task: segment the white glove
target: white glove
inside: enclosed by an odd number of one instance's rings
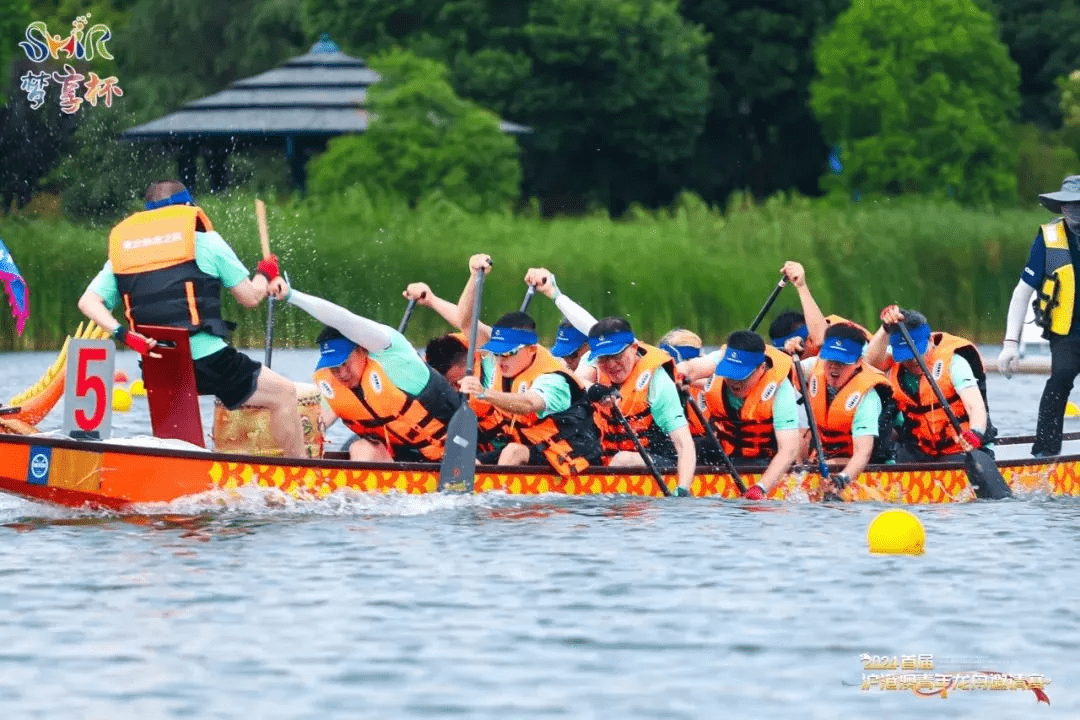
[[[1014,341],[1005,341],[1003,348],[998,357],[998,369],[1008,380],[1018,368],[1019,362],[1018,344]]]

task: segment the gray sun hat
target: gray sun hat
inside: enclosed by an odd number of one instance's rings
[[[1055,213],[1061,213],[1061,207],[1062,203],[1080,202],[1080,175],[1074,175],[1065,178],[1062,182],[1060,191],[1051,193],[1040,194],[1039,199],[1043,206]]]

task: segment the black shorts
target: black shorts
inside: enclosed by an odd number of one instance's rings
[[[546,466],[549,464],[546,458],[540,450],[534,446],[528,446],[529,457],[525,465],[530,466]],[[491,451],[479,453],[476,459],[483,465],[497,465],[503,448],[498,448]]]
[[[433,462],[424,456],[419,449],[411,447],[395,446],[390,446],[389,451],[394,462],[420,463],[428,463]],[[340,446],[340,451],[345,452],[349,452],[352,444],[358,440],[363,440],[381,446],[386,447],[384,439],[377,435],[367,435],[363,436],[354,433]]]
[[[250,358],[233,347],[229,346],[193,362],[197,389],[199,395],[215,395],[228,410],[235,410],[249,400],[255,392],[262,364]]]

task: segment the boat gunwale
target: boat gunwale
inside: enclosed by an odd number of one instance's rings
[[[390,471],[439,472],[439,463],[383,462],[367,462],[327,457],[319,458],[293,458],[196,450],[128,445],[115,441],[91,441],[60,437],[11,434],[0,434],[0,444],[43,445],[56,448],[105,453],[114,452],[132,455],[268,466],[352,469],[357,470]],[[951,470],[964,469],[964,461],[925,463],[903,463],[865,466],[864,473],[925,471],[929,469]],[[478,465],[478,472],[484,474],[512,474],[526,472],[531,475],[559,475],[553,468],[545,466],[522,466]],[[1080,454],[1033,458],[1022,458],[996,461],[999,467],[1018,467],[1080,461]],[[648,473],[645,467],[624,467],[590,466],[577,475],[638,475]],[[698,465],[695,469],[695,475],[730,475],[726,467]],[[765,470],[764,466],[736,466],[740,473],[759,474]],[[1071,433],[1064,439],[1080,439],[1080,433]],[[1014,442],[998,444],[1017,444],[1026,440],[1020,439]],[[675,470],[662,473],[675,476]]]

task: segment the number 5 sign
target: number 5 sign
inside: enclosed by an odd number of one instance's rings
[[[112,391],[115,356],[115,345],[111,339],[94,340],[88,339],[73,339],[69,345],[66,372],[63,431],[65,435],[82,435],[96,432],[101,439],[111,437]]]

